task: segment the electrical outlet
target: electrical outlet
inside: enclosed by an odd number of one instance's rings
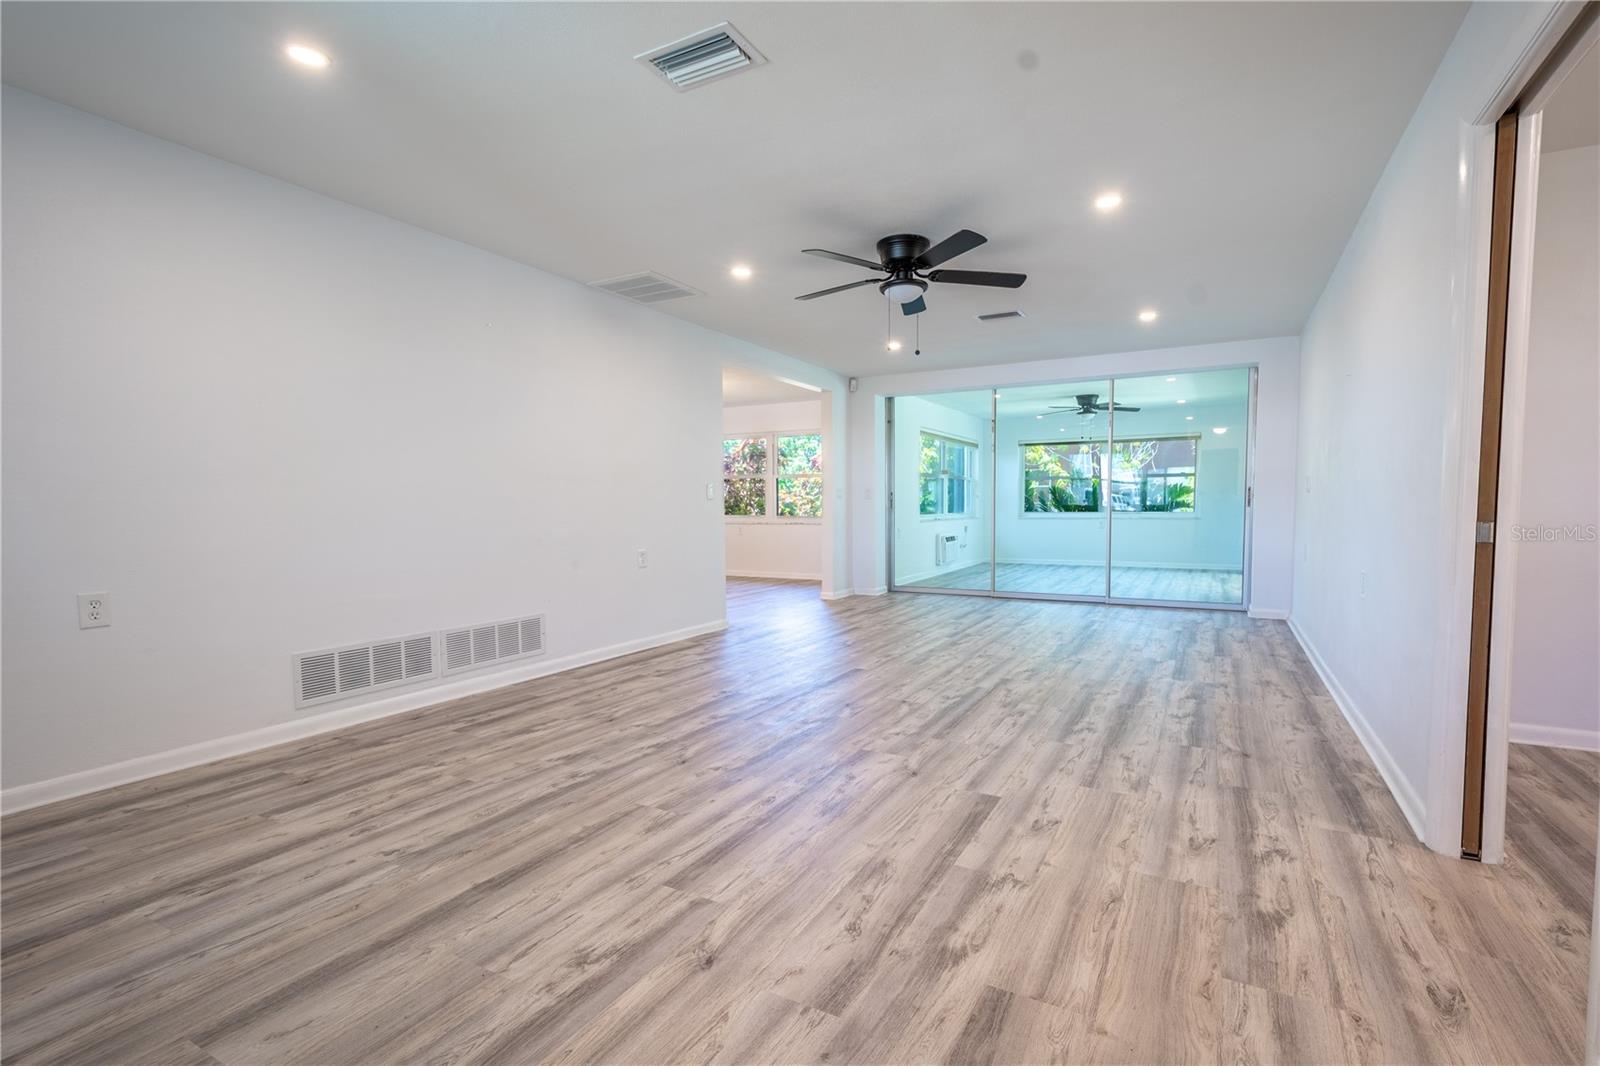
[[[1359,587],[1360,591],[1360,597],[1364,599],[1367,594],[1367,573],[1363,569],[1360,573]]]
[[[110,625],[108,593],[95,593],[79,594],[77,598],[79,626],[83,629],[106,627]]]
[[[706,488],[706,498],[709,502],[715,499],[716,482],[708,482]]]
[[[637,549],[637,564],[638,568],[643,569],[648,567],[648,552],[644,549]]]

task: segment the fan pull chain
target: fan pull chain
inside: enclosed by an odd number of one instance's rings
[[[914,354],[920,357],[920,327],[921,315],[914,316],[915,340],[915,349]]]

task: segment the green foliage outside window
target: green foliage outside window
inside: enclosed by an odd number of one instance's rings
[[[1101,509],[1101,445],[1097,442],[1060,442],[1023,445],[1024,492],[1023,499],[1025,513],[1051,513],[1096,512]]]
[[[782,435],[777,438],[778,458],[778,476],[776,484],[778,516],[784,517],[821,518],[823,511],[823,497],[821,439],[819,434]]]
[[[1023,444],[1023,512],[1027,513],[1099,512],[1109,506],[1110,510],[1153,513],[1192,513],[1195,509],[1197,438],[1191,437],[1117,441],[1108,450],[1102,441]]]
[[[775,516],[782,518],[821,518],[823,511],[822,440],[820,434],[791,434],[728,438],[724,440],[723,468],[724,480],[724,511],[727,516],[760,517],[769,515],[769,496],[775,497]],[[770,463],[775,453],[776,469]]]
[[[967,442],[925,433],[920,438],[921,448],[919,470],[919,513],[923,515],[963,515],[971,513],[973,485],[976,472],[976,446]]]
[[[767,440],[762,437],[724,439],[723,463],[725,515],[758,516],[767,514],[766,484]]]

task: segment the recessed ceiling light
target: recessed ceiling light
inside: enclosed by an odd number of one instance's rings
[[[1195,419],[1195,416],[1189,415],[1190,416],[1185,416],[1185,420],[1187,420],[1191,421]]]
[[[1036,420],[1040,420],[1044,419],[1045,416],[1043,414],[1039,414],[1035,416]]]
[[[1212,427],[1213,434],[1222,435],[1228,431],[1228,427],[1224,426]]]
[[[1173,383],[1177,381],[1177,378],[1174,376],[1170,376],[1165,379],[1167,383]]]
[[[892,339],[887,342],[886,347],[887,350],[893,352],[901,350],[902,345],[900,341]]]
[[[1109,191],[1098,196],[1094,201],[1095,208],[1102,212],[1108,212],[1116,210],[1123,202],[1122,194],[1115,191]]]
[[[327,54],[315,48],[303,44],[291,43],[285,48],[285,54],[293,61],[301,65],[318,69],[328,68],[331,64],[331,59]]]
[[[753,271],[750,266],[743,264],[736,264],[731,267],[729,272],[732,277],[738,280],[749,280],[753,275]]]
[[[1186,404],[1186,399],[1179,398],[1175,402],[1180,405]]]
[[[1156,321],[1159,316],[1157,311],[1150,309],[1140,310],[1138,316],[1138,320],[1143,323],[1150,323]]]

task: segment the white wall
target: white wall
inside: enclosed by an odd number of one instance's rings
[[[1600,519],[1594,464],[1600,453],[1600,425],[1597,421],[1600,371],[1600,147],[1594,146],[1544,154],[1539,165],[1521,469],[1506,471],[1519,495],[1515,551],[1516,611],[1510,675],[1511,740],[1600,748],[1600,597],[1600,542],[1594,538]]]
[[[861,379],[859,391],[850,396],[851,468],[851,554],[854,588],[862,594],[884,589],[885,542],[883,398],[968,389],[1098,379],[1113,375],[1136,375],[1249,366],[1258,366],[1253,543],[1251,559],[1252,615],[1285,618],[1290,609],[1292,550],[1296,500],[1294,481],[1299,410],[1299,350],[1297,338],[1273,338],[953,370],[917,371]]]
[[[841,388],[836,375],[7,87],[4,93],[4,780],[8,807],[113,782],[614,651],[723,625],[720,464],[720,366],[734,361]],[[294,652],[533,613],[547,614],[549,654],[532,665],[350,709],[294,711],[289,662]],[[109,592],[112,627],[79,631],[75,594]],[[635,566],[635,548],[650,551],[649,569]]]
[[[1117,438],[1139,435],[1198,435],[1196,508],[1193,514],[1145,514],[1118,512],[1113,517],[1112,558],[1115,565],[1183,569],[1241,569],[1243,562],[1246,474],[1245,454],[1248,397],[1243,395],[1237,401],[1152,408],[1117,414]],[[1103,566],[1106,558],[1106,524],[1102,514],[1025,514],[1022,499],[1021,443],[1025,441],[1081,439],[1105,440],[1104,419],[1089,433],[1055,433],[1030,415],[999,419],[997,469],[1000,493],[996,537],[1000,562],[1063,563]],[[1221,424],[1232,432],[1218,436],[1210,430]]]
[[[819,580],[821,575],[821,542],[825,529],[821,521],[744,518],[726,517],[725,573],[734,576]],[[819,432],[822,428],[821,401],[802,401],[732,406],[723,408],[723,429],[726,434],[781,432]],[[831,473],[824,469],[824,517],[832,507],[844,504],[830,488]],[[825,448],[829,434],[823,434]]]
[[[1492,134],[1480,121],[1529,62],[1528,49],[1554,4],[1474,4],[1406,128],[1302,334],[1300,456],[1292,624],[1420,835],[1439,851],[1458,850],[1464,737],[1466,621],[1470,609],[1471,511],[1478,429],[1474,409],[1482,390],[1485,249]]]
[[[895,583],[905,585],[923,582],[945,573],[989,562],[989,489],[985,479],[991,463],[989,421],[924,398],[906,397],[895,400],[894,450],[896,500],[909,503],[896,509],[895,550]],[[978,446],[970,515],[944,517],[919,515],[917,502],[920,498],[921,437],[924,431],[970,442]],[[946,547],[943,565],[938,562],[936,539],[950,536],[959,538]]]

